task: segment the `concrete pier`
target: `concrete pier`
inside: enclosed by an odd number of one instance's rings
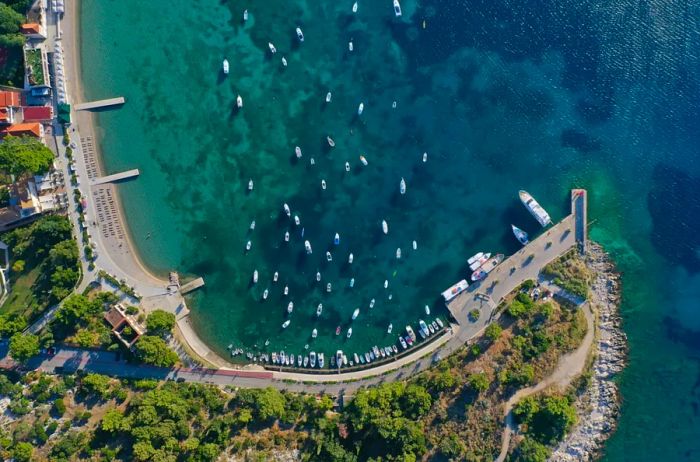
[[[98,185],[102,184],[111,183],[136,177],[140,175],[139,169],[133,169],[126,171],[110,175],[93,179],[90,184],[93,185]]]
[[[119,105],[125,104],[125,97],[117,97],[115,98],[105,99],[91,102],[81,103],[74,106],[74,110],[90,110]]]
[[[579,248],[580,254],[585,254],[587,247],[588,238],[587,237],[587,225],[588,221],[587,216],[587,191],[583,189],[573,189],[571,192],[571,212],[576,218],[575,229],[576,227],[576,238]]]
[[[200,277],[184,285],[180,288],[180,293],[183,295],[193,291],[205,285],[204,280],[204,279]]]

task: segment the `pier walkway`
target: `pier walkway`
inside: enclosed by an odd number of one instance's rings
[[[184,295],[199,288],[205,286],[204,279],[200,277],[196,279],[184,285],[180,288],[180,292],[183,296]]]
[[[91,185],[99,185],[108,183],[112,183],[136,177],[140,175],[139,169],[130,169],[132,170],[125,171],[110,175],[101,177],[98,177],[91,180]]]
[[[117,97],[115,98],[105,99],[101,100],[83,103],[78,104],[74,106],[74,109],[79,111],[82,110],[91,110],[120,105],[122,105],[126,102],[124,97]]]

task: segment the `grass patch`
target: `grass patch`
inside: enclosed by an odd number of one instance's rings
[[[563,289],[570,293],[583,298],[587,298],[590,284],[592,280],[592,275],[589,269],[585,266],[585,262],[581,259],[575,251],[571,251],[543,268],[542,273],[550,278],[556,284]]]
[[[29,81],[30,85],[45,85],[46,81],[43,69],[42,58],[42,54],[40,49],[32,49],[25,52],[27,62],[30,72],[29,77]]]
[[[44,311],[48,305],[48,301],[46,297],[40,298],[35,297],[34,290],[37,280],[41,274],[40,265],[37,264],[30,269],[26,270],[19,274],[13,274],[10,284],[11,290],[6,300],[0,308],[0,314],[5,314],[9,316],[13,316],[18,315],[28,319],[35,315]]]

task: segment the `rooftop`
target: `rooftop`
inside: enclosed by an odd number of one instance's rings
[[[28,106],[23,108],[23,116],[25,122],[40,121],[50,121],[53,117],[53,111],[51,106]]]
[[[20,92],[16,91],[10,91],[2,90],[0,93],[0,107],[20,107]]]
[[[3,130],[4,133],[16,136],[26,135],[30,135],[34,136],[38,138],[42,136],[41,125],[37,122],[32,122],[26,123],[15,124],[8,127]]]
[[[28,23],[20,26],[20,29],[21,33],[26,34],[41,34],[41,28],[40,24],[36,23]]]

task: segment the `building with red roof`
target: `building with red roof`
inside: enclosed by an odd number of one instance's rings
[[[27,106],[22,108],[24,122],[40,122],[44,123],[49,122],[53,119],[53,108],[50,106]]]
[[[29,123],[25,123],[15,124],[10,126],[3,129],[0,133],[4,135],[21,136],[33,136],[39,138],[43,137],[43,127],[40,123],[36,122]]]
[[[0,107],[20,107],[21,103],[20,92],[16,91],[12,91],[0,90]]]
[[[41,24],[35,23],[28,23],[20,26],[20,32],[27,37],[34,38],[42,39],[47,38],[43,32],[43,28]]]

